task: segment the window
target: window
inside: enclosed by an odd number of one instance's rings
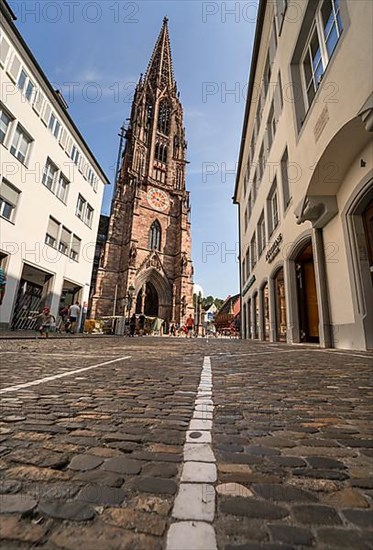
[[[78,261],[81,247],[81,239],[74,234],[73,234],[71,247],[70,254],[70,258],[75,261]]]
[[[258,163],[258,183],[260,184],[262,178],[264,173],[265,165],[264,148],[264,144],[262,143],[259,154]]]
[[[250,246],[248,246],[246,253],[246,278],[248,278],[250,274],[251,269],[250,252]]]
[[[309,38],[305,47],[301,63],[306,105],[306,111],[310,106],[315,96],[323,75],[340,37],[343,29],[340,13],[340,0],[323,0],[320,7],[316,13],[312,26]]]
[[[242,279],[244,283],[246,279],[246,262],[244,257],[242,264]]]
[[[288,153],[287,149],[286,149],[281,160],[281,174],[283,194],[284,208],[286,210],[290,202],[291,198],[291,193],[289,184],[288,163]]]
[[[94,209],[88,204],[87,203],[85,214],[85,218],[84,222],[90,227],[92,227],[93,217]]]
[[[27,100],[31,103],[32,103],[35,98],[36,92],[35,86],[34,84],[27,74],[25,70],[22,70],[19,76],[18,80],[17,85],[19,89],[25,96]]]
[[[17,85],[19,90],[23,92],[25,88],[26,84],[27,76],[26,72],[23,70],[22,70],[19,77]]]
[[[42,178],[42,182],[49,190],[53,192],[56,179],[56,177],[58,170],[57,166],[55,166],[53,162],[48,158],[45,165]]]
[[[45,243],[50,246],[56,248],[60,230],[60,223],[53,218],[49,217],[48,225],[45,239]]]
[[[161,226],[157,219],[155,220],[151,226],[149,236],[149,249],[153,250],[157,250],[160,251],[161,247]]]
[[[278,202],[277,185],[276,178],[275,180],[270,193],[268,197],[268,223],[269,235],[271,235],[276,228],[279,222]]]
[[[19,199],[20,191],[7,181],[8,180],[3,179],[0,186],[0,216],[10,221],[13,221],[14,217],[15,210]]]
[[[250,191],[248,199],[247,210],[248,208],[248,222],[250,219],[252,214],[253,204],[253,198],[252,191]]]
[[[59,177],[56,191],[56,195],[60,200],[66,204],[67,200],[68,193],[69,187],[69,182],[65,176],[64,176],[61,172]]]
[[[61,253],[67,255],[69,251],[70,247],[71,240],[72,234],[66,227],[62,226],[62,229],[58,248]]]
[[[266,245],[266,239],[265,224],[264,211],[263,211],[259,220],[257,228],[258,240],[258,250],[260,256]]]
[[[257,249],[256,241],[256,237],[255,232],[250,243],[250,251],[251,265],[251,269],[253,269],[256,264],[257,260],[257,254],[256,247]]]
[[[271,77],[271,63],[270,59],[269,54],[269,52],[266,59],[266,63],[265,65],[263,78],[264,90],[265,95],[266,97],[269,88]]]
[[[10,151],[17,159],[24,164],[25,164],[26,159],[32,140],[26,133],[20,125],[18,125],[15,132],[12,145]]]
[[[280,35],[285,16],[286,11],[288,6],[288,0],[276,0],[277,4],[276,11],[276,15],[278,27],[278,34]]]
[[[329,57],[333,54],[335,48],[343,29],[340,11],[340,0],[324,0],[322,4],[320,12],[323,31],[323,38],[325,41],[327,53]]]
[[[2,105],[0,105],[0,143],[4,144],[11,122],[13,121],[12,117],[8,114],[8,112],[3,109]]]
[[[48,128],[49,128],[54,136],[55,136],[58,140],[61,129],[61,125],[53,113],[52,113],[50,117]]]
[[[270,151],[272,144],[273,143],[276,131],[276,120],[274,110],[274,105],[272,101],[272,103],[268,118],[267,127],[268,147],[268,151]]]
[[[158,121],[158,131],[166,135],[170,134],[169,133],[170,127],[170,120],[171,110],[170,106],[167,101],[162,101],[159,106]]]
[[[71,156],[71,158],[76,165],[78,165],[80,156],[80,154],[76,146],[74,145],[72,149]]]
[[[79,194],[78,198],[76,210],[76,216],[81,219],[83,219],[85,210],[86,200],[80,195]]]

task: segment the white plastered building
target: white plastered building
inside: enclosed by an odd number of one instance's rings
[[[242,333],[245,338],[293,343],[314,343],[324,347],[366,350],[373,348],[373,156],[372,150],[373,112],[372,88],[373,84],[372,24],[373,4],[370,0],[277,0],[271,1],[261,0],[259,7],[234,200],[239,207],[242,314]]]
[[[81,303],[88,301],[96,238],[104,189],[108,180],[70,116],[62,95],[53,88],[16,27],[14,15],[6,2],[1,1],[0,30],[0,152],[1,156],[0,179],[0,260],[7,277],[6,293],[0,311],[0,327],[5,328],[32,328],[34,323],[30,318],[46,304],[56,316],[62,307],[77,300]]]

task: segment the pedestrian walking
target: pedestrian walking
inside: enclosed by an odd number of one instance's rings
[[[79,318],[80,314],[80,306],[78,301],[76,301],[75,304],[72,304],[69,309],[69,314],[70,328],[69,330],[71,334],[74,334],[76,330],[77,326],[77,322]]]
[[[130,321],[130,337],[134,337],[135,336],[136,326],[136,315],[135,313],[131,316]]]
[[[175,324],[172,324],[170,328],[170,332],[171,336],[176,336],[176,329]]]
[[[88,304],[87,302],[83,302],[81,319],[80,320],[80,326],[79,331],[80,333],[84,333],[84,329],[85,323],[87,316],[88,308]]]
[[[44,307],[42,312],[36,317],[38,324],[38,329],[41,337],[44,338],[42,337],[48,338],[50,330],[51,330],[56,321],[54,316],[52,315],[51,315],[49,307]]]
[[[186,336],[189,338],[192,338],[193,334],[194,324],[194,319],[192,316],[192,314],[190,314],[186,321],[187,332]]]

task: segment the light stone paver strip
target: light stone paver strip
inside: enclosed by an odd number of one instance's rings
[[[44,341],[0,340],[0,387],[25,386],[0,395],[0,547],[9,550],[93,548],[147,550],[233,550],[268,548],[372,549],[373,519],[372,354],[325,351],[313,347],[210,339],[210,341],[172,338],[115,338],[68,339]],[[35,385],[26,385],[46,378],[50,379]]]

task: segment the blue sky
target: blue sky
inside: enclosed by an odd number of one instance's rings
[[[165,15],[168,16],[175,75],[183,102],[188,145],[187,188],[191,191],[192,211],[192,252],[195,269],[195,282],[201,285],[205,293],[223,298],[238,291],[238,264],[237,207],[231,203],[245,104],[245,97],[255,25],[255,0],[245,1],[206,2],[198,0],[143,0],[136,2],[122,0],[78,1],[59,1],[9,0],[18,18],[17,25],[40,64],[53,84],[64,92],[71,114],[107,175],[113,180],[118,147],[118,131],[123,121],[129,116],[132,94],[140,73],[145,71]],[[103,207],[104,214],[109,211],[113,185],[107,187]]]

